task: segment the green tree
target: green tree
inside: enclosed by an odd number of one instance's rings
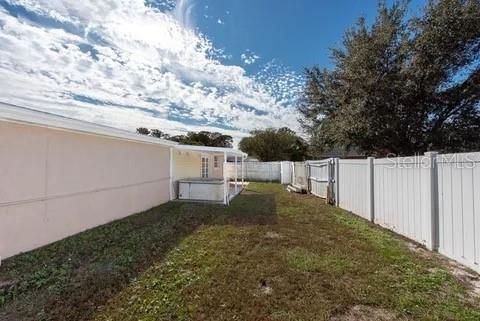
[[[149,129],[144,127],[140,127],[135,131],[139,134],[146,135],[158,138],[170,140],[177,142],[180,144],[195,145],[215,147],[233,148],[233,137],[217,132],[202,131],[198,132],[189,132],[185,135],[177,135],[173,136],[158,129]]]
[[[189,132],[185,135],[172,136],[171,139],[181,144],[196,145],[215,147],[219,147],[232,148],[233,146],[233,139],[231,136],[222,134],[217,132],[201,131],[199,132]]]
[[[150,134],[150,136],[163,139],[170,139],[170,135],[158,129],[151,129]]]
[[[371,155],[385,155],[391,153],[406,155],[429,150],[448,151],[466,151],[480,148],[480,0],[439,0],[428,2],[421,17],[406,19],[407,2],[396,2],[389,8],[381,1],[375,22],[369,27],[363,18],[345,34],[342,47],[332,50],[334,68],[329,70],[312,67],[305,70],[306,80],[303,100],[299,107],[303,127],[310,134],[312,146],[318,152],[337,147],[348,148],[354,147]]]
[[[150,135],[150,130],[148,128],[142,127],[140,127],[136,129],[137,134],[146,135]]]
[[[262,161],[279,161],[283,160],[298,161],[305,160],[307,157],[308,146],[305,140],[300,137],[287,127],[278,129],[270,128],[262,130],[255,130],[251,132],[251,136],[242,139],[239,144],[239,148],[244,152],[257,158]]]

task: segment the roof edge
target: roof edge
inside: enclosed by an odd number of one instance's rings
[[[176,146],[178,143],[162,139],[134,133],[126,130],[93,123],[81,120],[66,117],[25,107],[23,107],[7,103],[0,102],[0,121],[28,124],[49,128],[106,137],[114,139],[118,139],[166,146]]]
[[[226,153],[230,155],[243,156],[245,157],[249,155],[237,149],[222,147],[216,147],[197,145],[185,145],[179,144],[174,146],[175,149],[180,150],[192,151],[203,152],[209,152]]]

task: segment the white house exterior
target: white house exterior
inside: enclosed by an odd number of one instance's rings
[[[46,113],[7,104],[0,103],[0,257],[4,258],[45,245],[90,228],[146,210],[176,198],[175,182],[182,179],[201,179],[203,170],[208,178],[222,181],[221,203],[228,204],[232,193],[225,191],[231,185],[223,175],[224,155],[244,155],[240,152],[231,150],[180,146],[173,142]],[[208,167],[202,167],[202,160],[208,158]]]
[[[244,181],[243,176],[243,161],[248,155],[236,149],[214,147],[183,145],[176,145],[173,149],[172,167],[173,171],[173,189],[174,193],[173,198],[182,200],[211,201],[228,205],[230,201],[234,197],[242,190]],[[228,159],[232,159],[237,163],[241,164],[241,168],[237,172],[230,176],[225,168]]]

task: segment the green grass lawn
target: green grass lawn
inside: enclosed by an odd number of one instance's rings
[[[409,250],[404,240],[346,212],[325,204],[321,199],[312,196],[287,193],[281,185],[253,183],[227,207],[205,204],[169,203],[150,210],[77,235],[43,248],[4,261],[0,269],[0,320],[136,320],[289,320],[476,320],[480,320],[480,299],[473,297],[463,283],[450,274],[447,262],[435,255],[423,256]]]

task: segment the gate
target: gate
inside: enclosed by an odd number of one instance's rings
[[[315,161],[307,161],[306,163],[308,182],[308,188],[311,193],[319,197],[326,199],[328,203],[335,203],[334,190],[333,191],[335,168],[335,164],[333,159],[325,159],[327,160]]]
[[[289,161],[282,161],[281,164],[281,184],[291,184],[292,182],[292,163]]]
[[[293,162],[292,165],[292,185],[296,187],[298,189],[302,191],[308,190],[308,178],[306,173],[307,171],[307,167],[305,162]]]

